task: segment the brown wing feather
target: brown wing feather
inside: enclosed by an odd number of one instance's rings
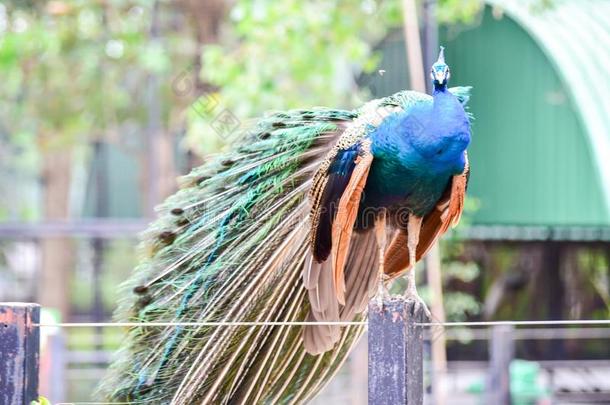
[[[438,238],[448,230],[449,226],[457,226],[463,211],[465,197],[469,174],[469,163],[466,155],[466,164],[464,170],[461,174],[453,176],[451,181],[441,198],[434,209],[424,217],[420,233],[419,242],[416,251],[416,260],[420,260],[429,250]],[[411,267],[408,251],[407,244],[408,235],[406,230],[400,229],[395,235],[386,252],[385,259],[385,272],[389,277],[393,278],[398,276]]]
[[[334,277],[334,283],[337,300],[343,305],[345,305],[345,284],[344,269],[347,256],[349,249],[354,226],[359,207],[359,205],[373,159],[373,156],[370,151],[370,142],[365,141],[362,145],[362,155],[357,158],[355,167],[345,191],[340,199],[336,217],[332,229],[332,265]]]
[[[364,310],[370,294],[372,288],[375,292],[377,287],[376,281],[378,273],[375,267],[378,261],[375,238],[371,231],[367,233],[357,233],[353,235],[345,268],[346,292],[346,305],[339,307],[333,286],[333,275],[330,265],[330,260],[320,264],[315,261],[311,256],[306,260],[304,275],[308,272],[307,268],[311,267],[320,275],[314,275],[316,280],[315,284],[306,285],[311,305],[308,319],[312,321],[330,322],[335,321],[351,321],[356,315]],[[303,331],[303,340],[306,351],[314,356],[332,349],[341,337],[339,326],[319,325],[306,325]],[[321,283],[326,283],[330,288],[326,288]],[[374,278],[374,285],[369,279]]]

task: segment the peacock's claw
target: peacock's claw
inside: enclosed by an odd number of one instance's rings
[[[381,280],[378,285],[378,290],[375,296],[376,303],[377,303],[379,307],[382,307],[384,302],[391,300],[391,296],[388,289],[385,284],[386,283],[382,280]]]
[[[432,320],[432,314],[423,300],[418,294],[416,290],[408,288],[404,296],[405,300],[409,301],[413,301],[413,314],[423,313],[427,321]]]

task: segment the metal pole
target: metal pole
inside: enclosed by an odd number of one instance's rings
[[[66,338],[61,330],[59,329],[49,336],[48,344],[50,355],[50,362],[49,366],[50,380],[51,384],[49,388],[48,399],[53,403],[58,403],[66,400]]]
[[[438,27],[436,16],[437,0],[426,0],[423,4],[423,59],[426,88],[428,93],[432,95],[432,81],[428,79],[428,71],[437,58],[439,50]]]
[[[401,296],[386,301],[381,305],[374,299],[369,305],[368,337],[369,361],[368,403],[374,405],[423,405],[423,327],[415,324],[425,321],[425,316],[420,307],[417,311],[413,301],[406,301]]]
[[[423,65],[423,59],[420,37],[419,24],[417,16],[417,9],[415,0],[402,0],[403,20],[403,26],[407,58],[407,63],[409,68],[411,89],[421,92],[426,92],[426,83]]]
[[[159,161],[160,157],[159,149],[162,126],[161,120],[160,89],[160,79],[156,73],[149,74],[146,92],[146,102],[148,118],[146,133],[147,148],[146,152],[147,160],[147,188],[148,194],[146,215],[149,217],[155,217],[155,208],[160,200],[160,191],[159,187],[160,175]],[[160,6],[159,1],[154,1],[152,12],[150,34],[150,42],[153,43],[158,41],[160,33],[160,20],[159,22]]]
[[[105,218],[109,216],[109,202],[108,198],[109,194],[108,174],[108,158],[106,149],[102,143],[98,141],[95,145],[95,161],[97,162],[95,178],[96,190],[95,216],[98,218]],[[102,283],[101,281],[103,266],[105,241],[100,238],[93,238],[91,242],[93,253],[92,265],[93,275],[92,285],[93,293],[93,305],[92,318],[93,322],[102,322],[104,313],[102,292],[101,287]],[[98,327],[94,337],[96,350],[102,350],[104,345],[103,338],[103,329]]]
[[[36,304],[14,303],[0,303],[0,403],[6,405],[22,405],[38,399],[39,348],[40,344],[39,328],[32,325],[40,322],[40,307]]]
[[[514,326],[510,325],[497,325],[491,328],[491,337],[489,345],[489,354],[490,358],[487,385],[487,404],[507,405],[511,405],[510,384],[510,364],[514,356],[515,349],[513,336]]]

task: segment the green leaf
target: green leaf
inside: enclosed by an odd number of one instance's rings
[[[39,396],[38,401],[31,401],[30,405],[52,405],[50,401],[44,397],[43,396]]]
[[[139,63],[147,70],[153,73],[162,73],[168,70],[168,69],[171,64],[167,52],[161,44],[157,42],[153,42],[146,45],[139,55]]]

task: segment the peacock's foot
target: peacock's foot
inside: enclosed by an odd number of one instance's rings
[[[414,311],[412,312],[415,314],[423,312],[427,321],[432,320],[432,314],[423,300],[418,294],[416,289],[409,287],[404,295],[405,300],[409,301],[413,301],[414,305],[413,306]]]
[[[378,290],[375,296],[375,300],[379,307],[382,307],[384,302],[385,302],[391,299],[391,296],[388,289],[385,284],[386,283],[382,280],[381,279],[378,285]]]

